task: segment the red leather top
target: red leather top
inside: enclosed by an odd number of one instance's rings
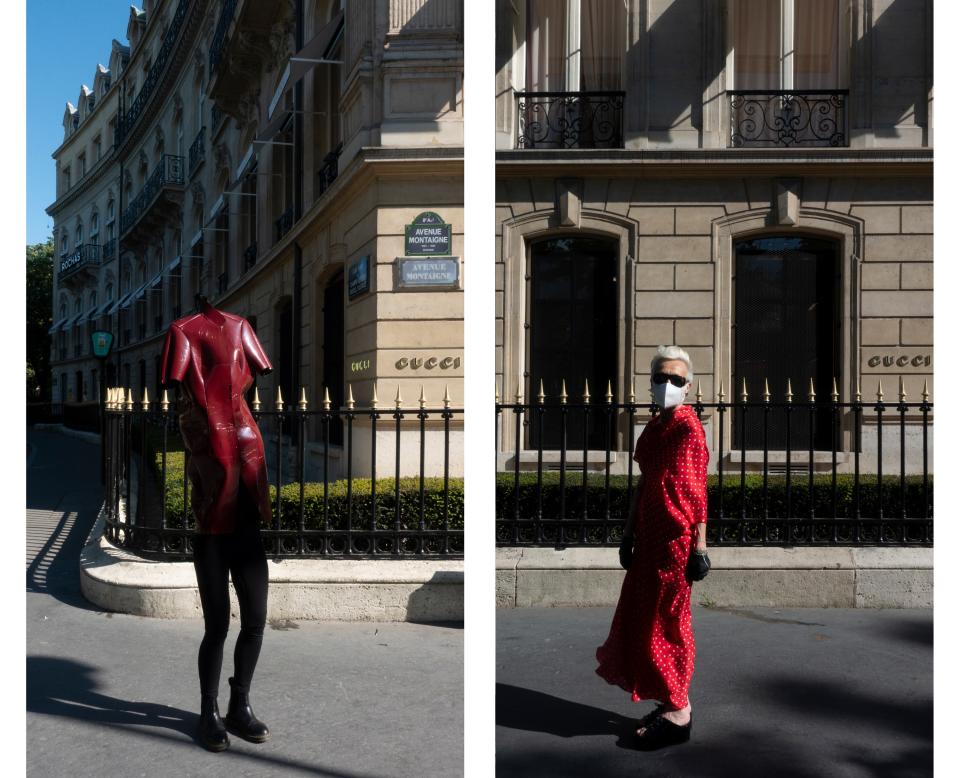
[[[192,485],[191,504],[195,514],[198,534],[222,534],[232,532],[238,515],[241,481],[255,501],[263,524],[270,524],[271,509],[262,435],[243,396],[253,381],[253,369],[262,374],[271,373],[272,367],[248,320],[204,303],[199,312],[171,322],[164,344],[161,367],[161,385],[181,384],[179,423],[185,446],[189,453],[187,471]]]

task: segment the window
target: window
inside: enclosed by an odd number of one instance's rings
[[[766,236],[735,241],[733,347],[733,390],[738,398],[746,379],[749,400],[760,399],[766,378],[773,399],[782,400],[790,378],[795,403],[807,400],[809,383],[813,378],[817,404],[829,403],[834,378],[841,382],[839,291],[842,283],[837,243],[819,238]],[[740,448],[744,436],[746,450],[763,448],[764,413],[746,412],[742,437],[740,413],[734,408],[732,422],[733,448]],[[796,410],[792,415],[790,433],[791,450],[804,450],[810,443],[809,416]],[[815,449],[831,449],[831,416],[828,406],[815,411],[814,442]],[[786,415],[773,411],[768,416],[768,445],[774,449],[786,447]]]
[[[82,224],[77,224],[75,231],[75,248],[79,248],[81,246],[83,239],[83,229]]]
[[[82,178],[86,173],[86,158],[85,154],[81,154],[79,157],[80,175]]]
[[[587,380],[593,397],[603,395],[609,382],[616,384],[618,364],[617,299],[617,241],[609,238],[566,236],[539,241],[530,247],[529,379],[527,397],[536,397],[541,385],[549,400],[555,402],[559,396],[564,382],[572,402],[580,402]],[[547,412],[545,416],[542,444],[545,449],[560,449],[562,436],[560,414]],[[566,425],[568,447],[574,449],[582,445],[584,430],[583,414],[570,414]],[[605,448],[602,424],[591,419],[588,440],[590,449]],[[531,431],[531,447],[540,445],[539,429],[536,425]]]
[[[732,13],[733,67],[733,87],[738,90],[794,90],[809,91],[841,89],[846,87],[846,47],[842,45],[846,24],[839,0],[735,0]]]
[[[622,89],[622,74],[627,29],[625,4],[619,1],[607,3],[587,2],[570,2],[566,0],[526,0],[526,91],[605,91]]]
[[[65,255],[68,251],[68,239],[66,234],[63,234],[61,238],[61,243],[60,248],[61,256]]]
[[[96,243],[95,239],[98,235],[99,231],[99,214],[96,212],[94,212],[91,218],[91,226],[90,231],[91,239]]]
[[[112,198],[108,201],[107,208],[107,219],[108,223],[113,223],[115,216],[115,203]]]

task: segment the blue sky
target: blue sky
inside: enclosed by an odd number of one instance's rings
[[[92,88],[97,62],[108,67],[112,38],[126,44],[126,27],[131,3],[127,0],[28,0],[26,7],[26,122],[27,244],[44,242],[52,230],[52,220],[44,210],[55,198],[55,168],[51,154],[63,140],[62,117],[66,101],[76,104],[81,85],[85,83]]]

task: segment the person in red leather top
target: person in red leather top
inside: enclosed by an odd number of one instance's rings
[[[261,648],[267,612],[268,568],[260,531],[261,525],[270,523],[271,509],[262,436],[243,395],[253,382],[253,370],[265,375],[273,369],[247,319],[212,307],[204,296],[197,295],[197,312],[170,323],[164,344],[161,365],[162,386],[179,385],[179,424],[187,454],[186,469],[192,485],[191,505],[196,519],[196,531],[192,538],[193,558],[204,619],[204,634],[197,656],[202,698],[198,734],[202,746],[220,752],[229,746],[228,730],[249,741],[260,743],[270,738],[269,728],[252,713],[248,693]],[[235,673],[229,680],[231,691],[227,715],[221,720],[217,703],[224,645],[230,622],[229,582],[232,578],[239,602],[241,627],[234,654]]]
[[[203,298],[198,312],[172,322],[167,333],[161,364],[161,383],[166,386],[172,382],[181,383],[180,427],[185,446],[190,453],[187,470],[193,484],[192,503],[198,534],[217,534],[233,532],[241,481],[255,498],[262,523],[269,524],[271,515],[270,499],[262,436],[243,395],[253,382],[253,369],[262,375],[270,374],[272,367],[248,321],[242,317],[216,309]]]

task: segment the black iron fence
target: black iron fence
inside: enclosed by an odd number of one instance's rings
[[[844,147],[850,144],[847,132],[846,108],[848,92],[844,90],[818,90],[814,91],[784,90],[775,91],[761,90],[730,90],[731,143],[732,147]]]
[[[381,407],[374,399],[370,407],[356,407],[351,395],[345,407],[332,408],[328,398],[319,410],[308,410],[304,393],[296,406],[284,404],[279,394],[272,410],[263,408],[255,389],[251,410],[262,433],[268,457],[272,520],[262,531],[268,554],[275,557],[372,558],[463,558],[463,479],[451,475],[451,425],[462,425],[463,410],[452,406],[447,395],[440,407],[429,407],[422,395],[418,407]],[[110,542],[148,558],[174,560],[191,558],[195,521],[191,505],[192,485],[188,476],[189,454],[183,447],[174,406],[165,391],[161,402],[134,402],[130,390],[108,389],[104,436],[106,537]],[[307,468],[308,444],[318,459],[312,468],[319,476],[310,481]],[[331,442],[331,428],[343,424],[343,446]],[[411,468],[411,450],[416,450],[416,468]],[[363,462],[364,475],[355,475]]]
[[[901,379],[898,402],[884,401],[880,381],[875,401],[864,400],[858,392],[851,402],[841,402],[837,393],[818,398],[811,389],[805,401],[794,401],[791,392],[781,401],[771,400],[767,390],[760,401],[748,399],[745,387],[738,401],[724,402],[722,385],[716,402],[703,402],[699,387],[692,405],[707,433],[712,472],[708,477],[708,543],[715,545],[933,545],[932,474],[929,469],[928,449],[932,409],[925,382],[921,402],[907,402]],[[535,402],[496,402],[496,428],[498,467],[496,491],[496,539],[500,546],[617,546],[640,479],[632,454],[640,429],[637,414],[657,414],[656,404],[615,401],[609,390],[605,398],[590,401],[589,389],[580,401],[544,398],[542,390]],[[816,433],[825,417],[832,433],[824,439]],[[895,448],[885,467],[884,436]],[[783,439],[783,448],[770,445],[775,433]],[[759,430],[759,441],[748,430]]]
[[[625,91],[596,91],[592,92],[516,92],[517,133],[517,149],[623,148],[623,107]]]

